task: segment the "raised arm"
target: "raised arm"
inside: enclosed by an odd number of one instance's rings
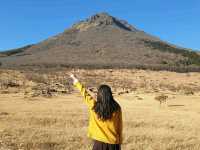
[[[94,99],[87,91],[86,89],[79,81],[72,73],[70,76],[71,77],[73,81],[73,85],[79,90],[81,94],[84,98],[84,100],[89,107],[90,108],[92,108],[94,105],[95,100]]]

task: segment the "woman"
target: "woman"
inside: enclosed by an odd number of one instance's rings
[[[119,150],[121,149],[122,137],[122,113],[120,105],[114,100],[112,94],[111,89],[109,86],[105,85],[101,85],[98,89],[97,96],[96,100],[88,93],[84,86],[80,83],[76,77],[72,74],[70,77],[73,79],[73,83],[76,88],[78,88],[84,98],[84,100],[86,103],[89,109],[89,120],[88,137],[92,138],[94,141],[93,150]]]

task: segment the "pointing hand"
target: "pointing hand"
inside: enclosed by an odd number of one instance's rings
[[[74,84],[78,82],[78,79],[73,75],[75,74],[70,74],[71,79],[72,77],[73,83]]]

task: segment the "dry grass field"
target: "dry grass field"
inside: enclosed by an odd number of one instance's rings
[[[199,73],[185,73],[180,74],[171,72],[159,72],[135,70],[94,70],[89,71],[79,70],[74,72],[80,77],[83,82],[90,86],[102,83],[107,83],[113,87],[115,99],[120,103],[123,111],[123,120],[124,126],[123,131],[124,141],[122,147],[125,150],[200,150],[200,94],[199,89],[200,77]],[[28,82],[24,73],[15,72],[7,71],[6,76],[10,75],[17,80],[19,79],[27,82],[22,84],[25,89],[18,85],[20,90],[13,92],[13,87],[7,87],[7,92],[3,87],[0,96],[0,150],[89,150],[92,146],[92,141],[87,138],[88,113],[87,108],[80,95],[76,90],[69,93],[60,94],[50,97],[40,96],[27,96],[27,89],[36,84],[36,80]],[[160,95],[165,95],[166,101],[162,101],[160,106],[159,96],[164,97]],[[1,71],[0,78],[4,76],[6,71]],[[66,71],[62,75],[66,75]]]

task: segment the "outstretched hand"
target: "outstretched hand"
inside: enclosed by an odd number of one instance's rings
[[[73,80],[73,84],[74,84],[78,82],[78,79],[73,75],[75,74],[70,74],[70,78]]]
[[[89,95],[93,97],[94,100],[96,100],[97,94],[92,91],[88,89],[87,91]],[[71,73],[70,75],[69,75],[72,80],[73,80],[73,84],[75,84],[80,81],[74,76],[75,75]],[[86,90],[86,89],[85,88],[85,90]]]

